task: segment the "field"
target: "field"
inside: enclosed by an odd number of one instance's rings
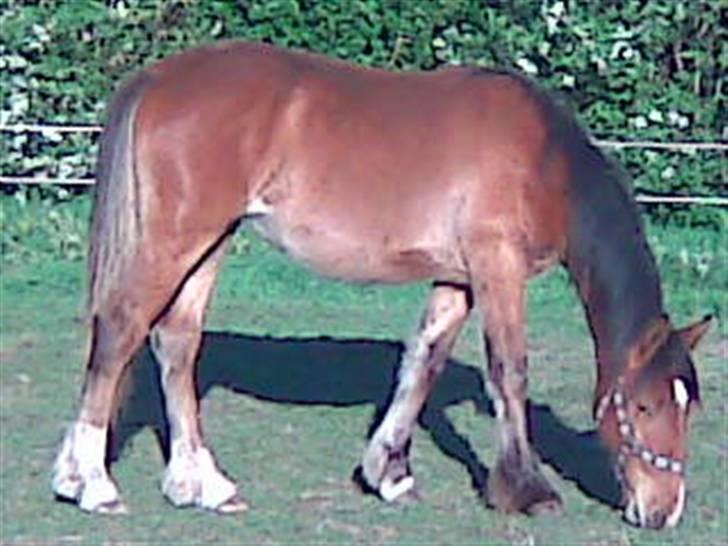
[[[720,319],[696,355],[703,388],[704,409],[695,423],[689,472],[689,500],[684,520],[677,529],[660,532],[638,530],[625,525],[612,507],[615,491],[604,456],[593,434],[590,409],[594,370],[592,351],[581,309],[564,274],[556,272],[531,283],[529,333],[534,440],[550,477],[567,502],[564,516],[552,518],[503,517],[484,507],[478,494],[494,456],[494,422],[482,387],[483,369],[477,323],[472,318],[424,414],[414,440],[412,462],[425,496],[424,503],[406,507],[389,506],[360,492],[351,481],[373,419],[387,398],[403,340],[411,332],[423,303],[426,286],[386,287],[350,286],[321,279],[304,272],[255,239],[241,236],[226,264],[208,322],[199,373],[205,430],[223,468],[239,482],[253,509],[233,518],[171,508],[158,491],[164,461],[159,442],[164,428],[154,363],[145,351],[135,363],[135,388],[120,420],[113,471],[131,513],[118,519],[90,516],[54,500],[49,487],[49,468],[64,427],[73,419],[84,366],[85,336],[83,239],[75,237],[56,245],[31,216],[24,228],[16,220],[34,210],[3,197],[3,251],[0,281],[0,543],[77,544],[103,543],[376,544],[728,544],[728,428],[726,395],[728,332],[726,327],[728,246],[717,232],[650,226],[651,240],[663,271],[668,307],[679,326],[712,311]],[[62,207],[56,211],[58,225],[76,218]]]

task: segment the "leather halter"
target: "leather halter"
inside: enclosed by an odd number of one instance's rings
[[[658,454],[646,446],[637,438],[634,425],[630,419],[626,407],[626,399],[623,388],[624,380],[620,377],[613,388],[599,400],[596,411],[596,423],[600,425],[610,405],[614,406],[621,443],[619,447],[617,459],[617,474],[622,482],[627,457],[636,457],[649,464],[658,470],[684,476],[685,468],[684,461],[664,455]]]

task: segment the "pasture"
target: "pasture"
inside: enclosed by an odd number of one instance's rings
[[[504,517],[486,508],[478,495],[494,457],[494,417],[483,387],[481,344],[476,321],[471,319],[420,421],[412,451],[412,466],[425,495],[422,504],[390,507],[371,495],[363,495],[350,479],[365,445],[366,434],[388,396],[403,341],[410,335],[424,302],[425,286],[383,287],[345,285],[312,276],[248,234],[239,235],[225,266],[207,324],[198,377],[205,431],[223,469],[239,482],[252,510],[230,518],[170,507],[158,489],[163,466],[164,425],[154,362],[146,351],[137,358],[132,378],[135,387],[120,416],[112,470],[131,513],[124,517],[88,516],[74,507],[53,501],[48,475],[64,426],[74,418],[86,347],[84,315],[84,261],[73,254],[41,250],[50,243],[37,229],[28,228],[26,240],[4,235],[0,282],[0,543],[85,544],[89,543],[396,544],[728,544],[728,442],[726,390],[728,333],[725,323],[728,249],[720,232],[650,226],[650,238],[661,268],[668,307],[676,324],[682,325],[712,311],[720,319],[695,356],[701,379],[704,409],[695,422],[688,472],[689,496],[685,517],[677,529],[658,532],[627,527],[614,507],[615,489],[604,454],[592,433],[591,400],[595,369],[590,341],[578,299],[560,271],[531,282],[529,313],[530,394],[534,419],[533,436],[548,476],[565,498],[565,515],[551,518]],[[15,200],[2,197],[2,229],[10,229],[10,219],[20,217]],[[66,212],[60,204],[59,218],[76,218]]]

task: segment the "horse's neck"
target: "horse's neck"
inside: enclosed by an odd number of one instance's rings
[[[659,276],[654,258],[647,244],[644,229],[635,206],[608,160],[595,148],[581,141],[572,141],[571,221],[566,265],[577,287],[584,305],[596,347],[600,380],[611,379],[622,373],[628,351],[651,322],[664,314]]]
[[[625,268],[615,274],[613,264],[607,266],[597,259],[593,264],[578,268],[572,274],[581,296],[594,341],[600,375],[613,379],[622,373],[627,360],[627,353],[654,320],[664,314],[659,279],[653,264],[649,260],[640,261],[641,265],[628,259],[619,264]],[[622,249],[618,252],[629,255],[637,249]],[[615,254],[612,259],[618,258]]]

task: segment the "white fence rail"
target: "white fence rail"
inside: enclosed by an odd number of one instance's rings
[[[689,152],[700,151],[715,151],[724,152],[728,151],[728,143],[722,142],[683,142],[633,141],[607,140],[593,139],[594,144],[600,147],[612,149],[636,149]],[[96,134],[101,133],[102,125],[64,125],[42,124],[0,124],[0,132],[15,133],[43,133],[44,135],[77,133]],[[728,197],[716,196],[676,195],[646,195],[638,193],[635,198],[639,203],[654,204],[682,204],[716,206],[728,206]],[[94,178],[4,175],[0,174],[0,184],[27,185],[94,185]]]

